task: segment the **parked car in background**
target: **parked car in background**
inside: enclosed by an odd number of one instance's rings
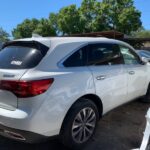
[[[0,130],[0,134],[6,137],[25,142],[37,142],[57,135],[64,145],[73,148],[80,148],[90,140],[94,133],[99,119],[106,113],[116,107],[135,99],[139,97],[145,97],[144,100],[150,103],[150,67],[144,62],[141,59],[130,45],[120,41],[104,38],[83,38],[79,37],[41,38],[37,37],[12,41],[5,44],[0,53]]]
[[[143,57],[146,58],[150,63],[150,51],[144,50],[137,50],[137,53],[141,56],[139,57]]]

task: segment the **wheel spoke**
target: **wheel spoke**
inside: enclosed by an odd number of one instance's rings
[[[83,122],[82,116],[81,115],[81,111],[77,116],[77,118],[79,122]]]
[[[89,110],[89,114],[88,117],[90,117],[93,111],[91,110]]]
[[[81,133],[79,132],[82,131],[82,130],[81,126],[78,130],[74,131],[73,130],[73,134],[74,138],[77,134]]]
[[[78,128],[82,126],[81,122],[80,124],[74,124],[72,130],[73,128],[73,130]]]
[[[91,130],[86,127],[85,126],[86,131],[91,134],[92,134],[92,130]]]
[[[93,114],[88,118],[87,122],[90,122],[94,120],[95,118],[95,113],[91,113]]]
[[[86,123],[86,127],[87,126],[94,128],[95,126],[95,124],[93,123]]]
[[[86,109],[83,109],[82,113],[83,111],[83,121],[85,121],[87,113],[86,115]]]
[[[86,141],[87,137],[86,133],[86,129],[84,127],[83,132],[83,140]]]
[[[80,143],[82,141],[83,131],[84,130],[80,130],[79,135],[78,134],[77,138]]]

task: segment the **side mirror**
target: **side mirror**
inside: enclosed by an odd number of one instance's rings
[[[141,59],[144,64],[146,64],[150,61],[145,57],[142,57]]]

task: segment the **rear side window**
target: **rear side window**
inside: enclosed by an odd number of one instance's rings
[[[85,66],[87,63],[87,59],[86,46],[82,48],[81,48],[77,51],[74,53],[64,61],[63,65],[66,67],[78,67]]]
[[[40,62],[43,57],[43,56],[40,51],[34,48],[19,46],[8,46],[4,48],[0,51],[0,69],[29,69],[35,67]]]
[[[101,44],[93,44],[89,45],[88,54],[88,65],[110,65],[123,64],[124,62],[123,57],[120,52],[119,46],[114,44],[109,44],[105,43],[107,44],[99,43]]]

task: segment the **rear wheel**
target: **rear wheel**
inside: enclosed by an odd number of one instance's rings
[[[93,135],[95,131],[96,126],[99,118],[99,115],[98,110],[95,104],[91,101],[87,99],[82,99],[80,100],[74,104],[66,117],[66,118],[63,125],[61,135],[61,140],[64,145],[70,148],[77,149],[81,148],[90,140]]]

